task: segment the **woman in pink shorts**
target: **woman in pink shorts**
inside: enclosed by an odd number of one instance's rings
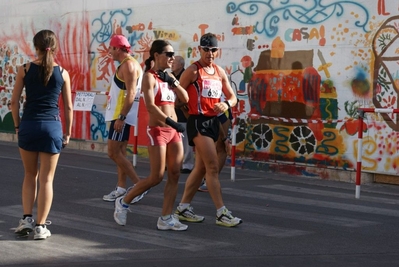
[[[150,175],[146,178],[141,180],[123,197],[116,199],[114,217],[115,221],[120,225],[125,225],[129,208],[129,204],[134,198],[162,181],[166,166],[168,174],[164,190],[164,199],[162,213],[158,219],[157,226],[158,230],[174,230],[181,231],[187,229],[187,225],[181,224],[175,215],[173,215],[173,209],[178,189],[178,181],[184,152],[182,142],[181,133],[185,131],[184,127],[177,123],[177,117],[175,111],[175,101],[177,96],[180,102],[186,103],[188,100],[188,95],[185,89],[181,87],[178,81],[172,74],[168,74],[165,70],[171,67],[174,60],[174,50],[170,43],[164,40],[155,40],[152,45],[150,51],[150,56],[146,61],[146,67],[141,88],[146,106],[149,116],[149,120],[147,129],[148,143],[148,149],[151,168]],[[151,68],[152,60],[154,64]]]

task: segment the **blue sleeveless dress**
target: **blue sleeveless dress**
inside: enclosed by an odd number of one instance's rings
[[[62,142],[63,134],[58,103],[64,82],[60,66],[54,66],[52,75],[46,87],[40,78],[38,65],[31,63],[29,69],[25,75],[24,80],[26,95],[26,99],[23,113],[19,127],[18,136],[18,146],[24,150],[31,151],[53,153],[60,153],[62,146]]]

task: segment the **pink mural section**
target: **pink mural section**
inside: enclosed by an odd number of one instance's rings
[[[52,20],[48,21],[47,27],[57,33],[59,48],[56,55],[56,62],[68,71],[70,75],[73,97],[74,99],[76,90],[90,90],[90,75],[88,57],[82,56],[89,41],[89,26],[88,21],[82,20],[80,14],[76,18],[71,16],[62,24],[56,20]],[[4,63],[4,80],[11,80],[7,83],[3,83],[0,88],[3,92],[7,92],[7,101],[11,100],[10,99],[16,73],[16,67],[32,60],[36,57],[32,41],[34,34],[42,28],[36,28],[33,22],[30,28],[19,27],[17,31],[12,31],[12,33],[4,33],[0,35],[0,43],[3,44],[2,49],[11,55],[3,57],[10,59],[11,63]],[[90,113],[84,112],[74,112],[74,118],[72,138],[83,139],[90,139]],[[13,132],[13,124],[10,110],[2,121],[1,129],[6,131]],[[62,117],[63,113],[62,101],[59,102]],[[23,100],[21,100],[21,110],[23,105]],[[18,60],[17,64],[13,59]]]

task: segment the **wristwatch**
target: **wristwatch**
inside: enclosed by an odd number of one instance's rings
[[[173,87],[178,87],[176,86],[180,85],[180,83],[176,78],[173,83]]]
[[[121,114],[118,116],[118,118],[119,120],[124,121],[126,118],[126,116]]]

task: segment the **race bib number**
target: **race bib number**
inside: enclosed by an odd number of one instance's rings
[[[175,95],[174,91],[170,89],[167,83],[160,83],[161,95],[161,101],[164,102],[175,102]]]
[[[207,98],[220,98],[222,94],[222,85],[221,81],[213,80],[203,80],[202,87],[203,85],[202,96],[202,97]]]

